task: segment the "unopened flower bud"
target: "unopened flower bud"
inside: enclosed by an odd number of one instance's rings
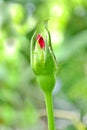
[[[38,29],[39,30],[36,30],[32,38],[31,43],[31,66],[33,70],[36,75],[39,82],[41,86],[44,91],[52,90],[55,83],[55,77],[54,77],[57,65],[56,67],[56,61],[53,51],[51,43],[51,39],[49,29],[48,31],[47,27],[44,26],[44,27],[42,31]],[[46,86],[50,86],[50,88],[48,87]]]

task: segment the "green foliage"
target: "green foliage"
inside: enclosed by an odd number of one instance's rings
[[[57,62],[59,66],[59,69],[57,75],[61,83],[60,90],[57,95],[59,100],[61,97],[65,100],[66,99],[71,103],[73,103],[73,105],[80,113],[82,117],[87,113],[87,55],[87,0],[71,0],[73,1],[65,0],[54,0],[56,1],[50,0],[36,0],[2,0],[0,3],[0,112],[1,110],[0,117],[0,125],[6,125],[19,126],[24,125],[26,126],[32,124],[33,126],[38,119],[38,113],[36,107],[38,108],[43,107],[43,100],[37,87],[35,78],[30,68],[30,60],[29,56],[30,52],[30,41],[33,34],[39,21],[41,22],[48,19],[48,29],[50,30],[51,34],[53,49],[57,58]],[[70,130],[75,128],[71,126],[66,130],[70,129]],[[65,105],[63,105],[63,109],[65,109]],[[40,103],[39,101],[40,98]]]

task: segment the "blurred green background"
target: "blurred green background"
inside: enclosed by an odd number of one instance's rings
[[[87,1],[85,0],[24,0],[0,0],[0,130],[47,130],[47,126],[45,106],[44,98],[41,90],[39,88],[35,76],[32,71],[30,65],[30,41],[33,34],[35,30],[37,23],[42,21],[46,19],[49,19],[48,23],[48,27],[50,31],[51,35],[53,48],[58,62],[57,80],[53,94],[54,107],[55,117],[56,130],[87,130]]]

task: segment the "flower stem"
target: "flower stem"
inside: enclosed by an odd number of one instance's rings
[[[55,130],[54,120],[53,107],[52,96],[52,92],[47,92],[49,93],[45,93],[45,97],[46,107],[47,112],[48,124],[48,130]]]

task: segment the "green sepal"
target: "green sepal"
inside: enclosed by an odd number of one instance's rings
[[[36,75],[48,75],[55,72],[57,68],[55,56],[53,52],[52,46],[51,43],[51,39],[49,29],[48,31],[47,26],[44,25],[46,24],[41,24],[41,26],[39,25],[36,30],[31,40],[31,55],[30,53],[31,57],[31,65],[33,70]],[[45,49],[41,49],[38,44],[36,40],[36,35],[38,34],[42,34],[46,37],[44,37],[46,45],[45,44]]]

